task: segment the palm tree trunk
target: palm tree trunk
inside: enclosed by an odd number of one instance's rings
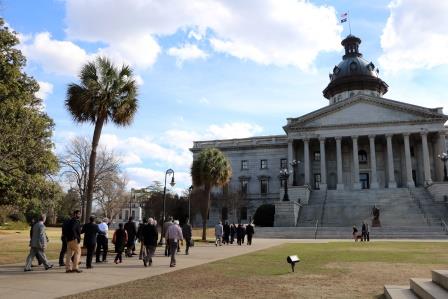
[[[89,171],[88,175],[89,175],[87,187],[86,206],[86,215],[85,219],[87,223],[92,211],[92,202],[94,185],[95,175],[95,168],[96,160],[97,148],[100,138],[102,129],[104,122],[104,117],[99,117],[96,122],[92,141],[92,145],[89,163]]]
[[[207,223],[207,219],[209,214],[210,206],[210,196],[211,188],[207,187],[205,187],[206,196],[207,196],[205,208],[205,212],[203,215],[203,225],[202,240],[205,241],[206,241]]]

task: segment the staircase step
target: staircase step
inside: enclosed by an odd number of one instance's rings
[[[432,281],[436,283],[440,286],[447,290],[448,290],[448,270],[433,270],[432,273]]]
[[[412,291],[409,287],[410,286],[389,285],[385,285],[384,288],[384,294],[386,299],[418,299],[418,298]]]
[[[431,279],[411,278],[410,283],[411,290],[420,298],[425,299],[448,299],[448,291],[444,289],[435,283]]]

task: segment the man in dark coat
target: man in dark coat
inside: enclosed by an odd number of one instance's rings
[[[229,244],[230,230],[230,226],[228,222],[229,221],[225,221],[225,223],[223,227],[223,240],[224,244]]]
[[[136,225],[133,221],[133,217],[129,217],[129,218],[128,222],[124,225],[124,229],[126,230],[127,234],[128,237],[126,246],[127,248],[126,254],[128,257],[132,257],[132,255],[135,255],[135,242],[137,234],[137,230]]]
[[[79,270],[79,262],[81,255],[80,241],[81,239],[81,229],[79,219],[82,213],[78,210],[73,211],[73,217],[68,221],[66,226],[63,227],[63,234],[67,242],[67,250],[65,266],[66,268],[66,273],[73,273],[71,272],[81,273],[83,270]],[[73,256],[73,262],[71,261]]]
[[[144,247],[143,238],[143,236],[142,236],[144,225],[145,227],[148,223],[148,219],[146,217],[143,219],[143,223],[140,223],[138,227],[137,234],[137,238],[140,243],[140,249],[139,256],[139,260],[142,260]]]
[[[244,233],[243,226],[240,224],[239,223],[237,229],[236,227],[237,243],[238,245],[242,245]]]
[[[86,265],[87,269],[92,268],[92,263],[93,253],[94,253],[97,241],[97,235],[100,231],[98,226],[95,222],[95,216],[90,216],[89,219],[89,223],[83,225],[81,233],[84,233],[84,241],[83,245],[87,250]]]
[[[236,227],[235,223],[234,223],[230,225],[230,244],[233,244],[236,232]]]
[[[252,238],[254,234],[254,228],[252,224],[250,223],[249,223],[246,228],[247,240],[247,245],[251,245],[252,241]]]
[[[182,228],[182,232],[183,236],[186,241],[186,249],[185,254],[188,255],[189,253],[189,249],[191,244],[192,236],[192,227],[190,223],[189,224],[189,219],[187,218],[185,223]]]
[[[145,267],[153,265],[152,264],[152,258],[155,252],[157,246],[158,234],[157,226],[153,218],[149,218],[148,223],[142,227],[142,241],[144,245],[144,254],[143,259],[144,265]]]

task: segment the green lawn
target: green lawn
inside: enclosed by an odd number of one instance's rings
[[[368,243],[342,242],[335,242],[319,244],[285,244],[281,246],[192,268],[182,270],[129,283],[79,294],[75,298],[118,298],[124,294],[132,294],[136,298],[245,298],[381,298],[384,284],[407,284],[410,277],[430,277],[430,269],[448,268],[448,242],[376,242]],[[302,261],[296,266],[296,272],[292,274],[285,257],[296,253]]]

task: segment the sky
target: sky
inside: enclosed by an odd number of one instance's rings
[[[348,23],[340,23],[340,15],[348,11],[352,33],[362,39],[360,50],[366,59],[373,62],[380,70],[380,77],[390,86],[386,98],[432,108],[447,106],[445,91],[448,71],[448,1],[396,0],[338,0],[332,1],[264,0],[0,0],[0,14],[11,28],[20,35],[20,48],[27,58],[26,72],[39,82],[41,89],[37,95],[44,100],[45,110],[55,122],[54,141],[56,151],[59,155],[74,136],[92,136],[92,125],[75,123],[63,105],[68,83],[79,83],[77,76],[82,65],[100,55],[109,57],[118,65],[125,63],[134,69],[139,88],[139,108],[131,127],[119,128],[110,123],[104,127],[100,142],[121,157],[123,171],[129,179],[128,188],[144,188],[156,180],[163,182],[166,169],[174,169],[177,183],[173,191],[179,192],[191,185],[189,170],[192,160],[191,148],[194,140],[238,138],[285,133],[282,128],[288,117],[297,117],[329,104],[321,93],[329,82],[328,75],[344,54],[340,41],[349,34]]]

